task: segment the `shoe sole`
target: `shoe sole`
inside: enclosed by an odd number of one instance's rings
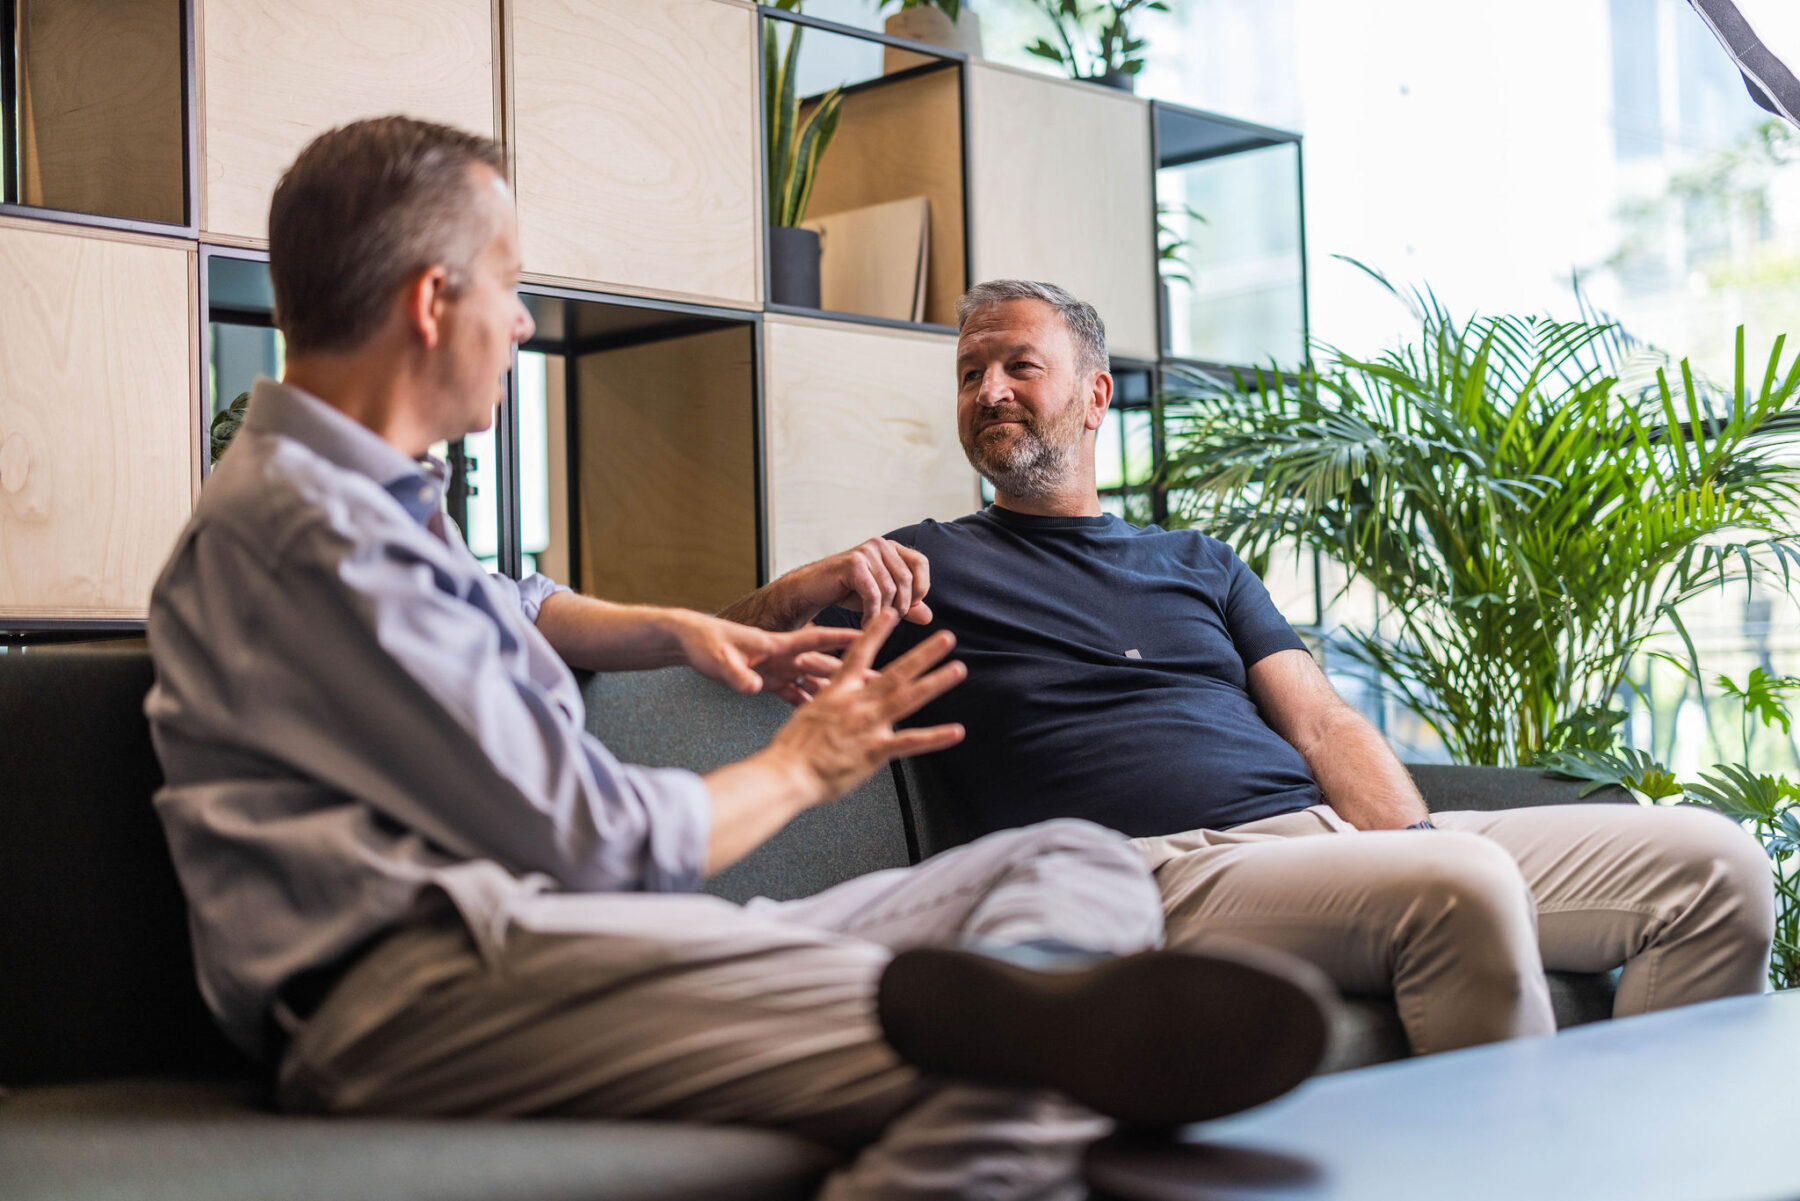
[[[988,1082],[1053,1088],[1100,1113],[1134,1125],[1172,1126],[1219,1117],[1261,1104],[1292,1089],[1316,1070],[1328,1043],[1330,987],[1311,965],[1250,947],[1200,951],[1152,951],[1108,960],[1072,970],[1039,972],[979,953],[946,948],[917,948],[897,955],[881,978],[877,999],[879,1019],[891,1045],[908,1061],[930,1073]]]

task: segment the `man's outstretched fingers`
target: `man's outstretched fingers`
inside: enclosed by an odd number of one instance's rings
[[[883,671],[883,676],[897,684],[921,676],[946,657],[954,647],[956,642],[954,634],[947,630],[940,630],[927,637],[910,650],[894,659]]]
[[[786,635],[788,650],[796,654],[797,658],[806,654],[841,649],[854,641],[859,631],[851,628],[830,626],[808,625]]]
[[[890,759],[903,758],[932,753],[960,743],[965,735],[965,729],[960,723],[948,723],[929,727],[898,731],[889,741],[885,749],[886,757]]]
[[[871,670],[876,654],[897,625],[900,617],[890,609],[877,609],[871,614],[866,614],[862,632],[846,649],[837,676],[844,680],[858,679]]]
[[[953,660],[938,667],[927,675],[911,680],[900,679],[895,682],[882,707],[891,722],[902,720],[964,680],[968,674],[965,663]]]

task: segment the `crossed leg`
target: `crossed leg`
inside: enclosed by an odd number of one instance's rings
[[[1045,1091],[962,1086],[923,1076],[899,1060],[883,1040],[872,1011],[876,983],[895,946],[978,938],[1015,942],[1043,938],[1114,951],[1140,950],[1160,939],[1160,907],[1139,855],[1122,839],[1082,823],[1060,822],[994,836],[915,868],[874,874],[804,901],[739,907],[707,896],[547,895],[516,911],[498,963],[483,963],[454,915],[399,932],[353,969],[294,1038],[281,1070],[281,1096],[289,1108],[387,1114],[548,1114],[746,1123],[788,1130],[843,1149],[849,1160],[828,1182],[823,1197],[1079,1197],[1079,1153],[1109,1124]]]
[[[1158,875],[1171,943],[1223,936],[1272,945],[1315,962],[1347,993],[1392,993],[1414,1051],[1425,1053],[1555,1030],[1543,969],[1598,971],[1624,965],[1614,1012],[1623,1015],[1761,989],[1772,935],[1773,901],[1768,866],[1754,840],[1722,817],[1696,810],[1614,805],[1579,805],[1433,815],[1438,831],[1355,832],[1324,805],[1235,828],[1137,840]]]

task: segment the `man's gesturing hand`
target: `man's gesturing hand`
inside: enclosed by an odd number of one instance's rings
[[[955,643],[948,630],[933,635],[877,673],[872,667],[876,653],[900,620],[894,609],[884,609],[866,621],[864,630],[846,652],[840,667],[810,705],[796,712],[771,743],[767,751],[796,773],[804,794],[824,800],[844,794],[891,759],[944,749],[961,741],[965,730],[957,723],[916,729],[896,730],[894,725],[963,680],[967,669],[958,661],[942,662]]]
[[[894,725],[965,678],[966,670],[960,662],[942,662],[955,641],[947,631],[933,635],[877,673],[872,667],[876,653],[900,621],[893,609],[873,614],[812,702],[798,709],[763,751],[705,775],[713,800],[712,824],[706,851],[706,872],[715,873],[761,844],[802,810],[840,796],[892,758],[944,749],[965,736],[961,725],[947,724],[922,729],[896,730]]]
[[[678,634],[684,658],[695,670],[744,694],[769,691],[794,705],[803,704],[839,667],[838,660],[823,652],[841,650],[857,637],[855,630],[810,626],[788,633],[776,633],[694,613],[680,627]]]

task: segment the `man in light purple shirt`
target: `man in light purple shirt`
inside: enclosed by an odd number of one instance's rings
[[[426,448],[486,427],[530,318],[519,301],[517,231],[497,145],[444,127],[391,117],[327,133],[306,149],[277,187],[270,219],[272,280],[288,353],[284,382],[263,380],[154,591],[148,630],[158,678],[146,704],[168,783],[156,800],[188,901],[203,995],[235,1042],[272,1063],[287,1108],[346,1113],[649,1116],[777,1125],[856,1152],[826,1187],[831,1196],[1074,1195],[1080,1149],[1101,1127],[1093,1112],[1038,1088],[961,1085],[914,1064],[1054,1087],[1112,1113],[1174,1120],[1254,1104],[1310,1072],[1324,1029],[1311,978],[1275,963],[1150,951],[1162,933],[1156,893],[1136,852],[1099,827],[1066,820],[999,835],[916,868],[868,875],[806,900],[741,907],[694,892],[704,877],[746,854],[804,809],[840,796],[893,757],[950,746],[961,727],[896,730],[894,724],[963,678],[943,634],[878,673],[870,664],[898,616],[874,617],[863,634],[814,628],[774,634],[680,610],[604,604],[533,576],[519,583],[485,573],[442,515],[444,472]],[[706,775],[623,765],[589,734],[571,667],[618,670],[682,663],[746,692],[771,688],[798,706],[766,750]],[[971,943],[1081,949],[1108,958],[1038,988],[1034,974],[966,952],[913,949]],[[1164,1015],[1173,1035],[1148,1056],[1136,1029],[1074,1037],[1081,1017],[1047,1000],[1073,982],[1076,999]],[[965,988],[952,1037],[937,1034],[934,997],[893,984],[890,961]],[[879,985],[885,1013],[918,1049],[908,1064],[883,1039],[873,1011]],[[1030,1038],[1086,1042],[1087,1055],[1031,1056]],[[1196,1011],[1217,1015],[1205,1036],[1189,1034]],[[1154,1060],[1167,1082],[1137,1084]]]

